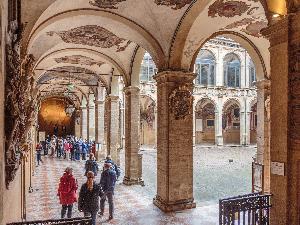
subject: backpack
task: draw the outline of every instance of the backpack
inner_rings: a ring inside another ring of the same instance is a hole
[[[86,173],[89,171],[91,171],[95,173],[97,173],[97,167],[96,162],[92,160],[88,160],[87,162],[86,160]]]
[[[71,183],[71,179],[68,179],[68,177],[62,177],[60,181],[59,188],[60,192],[63,194],[70,193],[72,189]]]

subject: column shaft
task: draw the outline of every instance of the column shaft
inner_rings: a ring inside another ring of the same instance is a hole
[[[160,73],[155,76],[157,83],[157,111],[158,115],[157,142],[157,194],[154,200],[154,204],[164,211],[172,211],[195,207],[193,195],[193,97],[192,95],[194,74],[175,71],[166,71]]]
[[[87,123],[88,119],[87,118],[87,108],[85,107],[81,107],[81,130],[82,128],[81,134],[83,139],[87,139],[88,124]]]
[[[140,126],[140,101],[139,88],[137,87],[124,87],[125,99],[125,175],[123,183],[127,185],[142,184],[143,186],[142,173],[142,156],[139,152],[140,144],[140,136],[139,132]]]

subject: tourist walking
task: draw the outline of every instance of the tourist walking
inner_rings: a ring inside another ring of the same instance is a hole
[[[91,216],[92,218],[92,225],[96,225],[96,217],[97,213],[99,210],[99,197],[102,196],[102,192],[101,187],[100,185],[95,183],[94,179],[95,177],[93,172],[89,171],[87,174],[87,182],[83,184],[80,190],[78,203],[78,207],[79,211],[83,211],[84,212],[84,216],[87,217]]]
[[[56,139],[54,135],[51,140],[50,147],[50,156],[54,156],[56,149],[56,140],[54,139]]]
[[[113,219],[114,207],[113,199],[114,191],[116,180],[116,174],[114,170],[112,169],[112,165],[109,163],[105,163],[104,165],[104,169],[101,175],[100,184],[102,189],[104,193],[104,196],[101,198],[100,203],[100,216],[103,216],[104,212],[105,203],[106,199],[108,200],[109,208],[109,220]]]
[[[64,149],[65,155],[65,159],[70,160],[70,147],[71,147],[69,142],[70,141],[66,140],[64,142]]]
[[[64,218],[67,211],[67,217],[70,218],[72,217],[72,211],[73,205],[77,200],[77,194],[76,194],[78,187],[77,181],[76,180],[72,173],[72,168],[68,167],[67,167],[63,175],[60,179],[60,181],[57,196],[58,194],[60,201],[61,206],[62,204],[61,214],[61,218]]]
[[[99,168],[97,162],[95,160],[94,154],[92,153],[90,153],[89,158],[90,159],[86,161],[85,166],[85,171],[86,169],[85,176],[86,176],[89,171],[92,171],[94,173],[94,177],[95,175],[96,177],[99,170]]]
[[[36,151],[37,161],[37,165],[41,165],[38,163],[42,162],[43,163],[42,159],[41,158],[42,153],[41,155],[41,153],[43,148],[41,143],[39,142],[36,147]]]
[[[105,163],[110,163],[112,165],[112,169],[116,172],[116,177],[118,181],[120,175],[121,174],[120,169],[117,164],[113,161],[110,155],[109,154],[106,158]]]
[[[87,141],[83,141],[81,145],[82,149],[81,153],[82,155],[82,160],[86,160],[86,156],[88,152],[88,146]]]

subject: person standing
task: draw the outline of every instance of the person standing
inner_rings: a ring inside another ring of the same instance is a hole
[[[81,151],[82,156],[82,160],[86,160],[86,156],[88,152],[87,150],[88,148],[88,144],[86,140],[84,141],[83,141],[81,145],[82,147],[82,153]]]
[[[70,160],[70,144],[68,140],[65,140],[64,143],[64,149],[65,155],[65,159]]]
[[[109,206],[109,220],[113,219],[114,207],[113,199],[114,191],[116,180],[116,172],[112,169],[112,165],[109,163],[104,163],[104,169],[101,175],[100,184],[103,191],[104,192],[104,196],[101,198],[100,203],[100,216],[103,216],[104,212],[105,203],[106,199],[107,198]]]
[[[120,168],[118,166],[112,159],[110,155],[109,154],[106,158],[105,163],[110,163],[112,166],[111,170],[112,168],[116,173],[117,180],[118,180],[121,172],[120,173]]]
[[[41,143],[39,142],[36,147],[37,162],[38,165],[41,165],[38,163],[42,162],[43,164],[42,158],[41,160],[41,156],[42,148],[43,148]]]
[[[95,183],[94,179],[95,177],[93,172],[89,171],[87,174],[87,182],[83,184],[80,190],[79,194],[78,207],[79,211],[84,212],[84,216],[87,217],[91,216],[92,218],[92,225],[96,225],[96,217],[97,213],[99,210],[99,198],[102,194],[101,186],[100,185]]]
[[[53,136],[50,144],[50,150],[51,148],[50,153],[51,151],[50,156],[54,156],[56,149],[56,140],[55,136]]]
[[[72,173],[72,168],[68,167],[67,167],[63,175],[60,179],[60,181],[57,194],[58,195],[60,200],[60,204],[62,205],[61,214],[61,218],[64,218],[67,211],[67,217],[70,218],[72,217],[72,211],[73,205],[77,200],[77,194],[76,194],[78,187],[77,181],[76,180]]]
[[[91,171],[94,173],[94,177],[95,175],[96,177],[99,170],[99,168],[97,162],[95,160],[93,153],[90,153],[89,157],[89,161],[88,159],[85,164],[85,168],[86,172],[85,171],[85,176],[87,176],[87,174],[90,170]]]

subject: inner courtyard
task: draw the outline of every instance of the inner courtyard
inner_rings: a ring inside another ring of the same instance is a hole
[[[0,225],[63,224],[70,225],[122,224],[136,225],[143,224],[264,225],[300,225],[300,109],[300,0],[76,0],[1,0],[0,4],[1,26],[0,77],[0,170]]]

